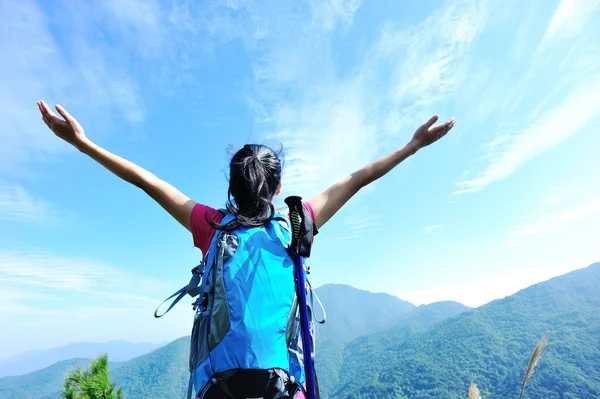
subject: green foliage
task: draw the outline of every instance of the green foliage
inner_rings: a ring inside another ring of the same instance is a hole
[[[122,392],[120,388],[114,393],[115,387],[110,381],[108,373],[108,362],[107,355],[102,355],[97,358],[92,360],[88,369],[82,372],[79,366],[70,372],[66,378],[63,390],[63,399],[122,399]]]
[[[63,385],[64,380],[69,371],[77,367],[88,367],[90,359],[81,359],[77,358],[59,362],[51,366],[20,376],[15,376],[0,378],[0,398],[5,399],[58,399],[63,396],[59,391]],[[109,369],[115,371],[122,363],[109,362]]]
[[[139,399],[176,398],[184,398],[187,392],[189,377],[189,358],[190,336],[179,339],[159,349],[126,362],[113,373],[112,377],[115,382],[121,386],[126,397]]]

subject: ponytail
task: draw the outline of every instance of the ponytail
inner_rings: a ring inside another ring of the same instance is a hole
[[[281,179],[281,162],[278,155],[271,148],[261,145],[247,144],[232,157],[230,164],[230,180],[228,192],[227,210],[236,217],[224,225],[217,224],[212,220],[206,220],[214,229],[230,231],[242,226],[251,227],[263,226],[271,220],[275,212],[272,200],[279,186]]]

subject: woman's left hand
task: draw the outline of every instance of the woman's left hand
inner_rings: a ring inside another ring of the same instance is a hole
[[[455,119],[453,118],[442,124],[441,125],[433,126],[439,119],[438,115],[434,115],[433,117],[417,129],[410,143],[414,150],[416,151],[437,141],[447,134],[455,125]]]

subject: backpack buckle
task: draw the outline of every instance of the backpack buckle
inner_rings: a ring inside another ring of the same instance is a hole
[[[200,263],[202,264],[195,266],[192,270],[191,268],[191,272],[194,276],[195,275],[197,274],[201,276],[204,274],[204,270],[203,263]],[[202,270],[201,268],[202,266]]]

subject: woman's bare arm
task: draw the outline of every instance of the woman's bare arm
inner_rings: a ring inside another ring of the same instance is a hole
[[[369,164],[336,183],[309,201],[315,215],[317,227],[321,227],[328,221],[362,188],[383,176],[404,160],[415,153],[420,149],[433,143],[448,133],[455,124],[455,120],[451,119],[443,124],[436,126],[432,125],[439,119],[436,114],[416,131],[411,141],[404,147]]]
[[[55,108],[64,119],[60,118],[41,100],[38,105],[44,121],[51,130],[59,137],[75,147],[93,159],[120,178],[142,189],[182,225],[190,231],[190,213],[196,203],[172,186],[141,167],[100,147],[87,138],[81,125],[59,104]]]

